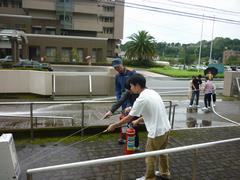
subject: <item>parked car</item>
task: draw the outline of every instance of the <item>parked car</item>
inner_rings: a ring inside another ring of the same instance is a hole
[[[232,71],[232,68],[229,66],[224,66],[224,71]]]
[[[13,62],[13,59],[11,55],[7,56],[3,58],[0,59],[0,62]],[[22,61],[27,59],[23,59],[19,57],[19,61]]]
[[[53,71],[53,68],[49,65],[51,64],[45,63],[41,63],[37,61],[31,60],[22,60],[17,63],[12,66],[16,68],[18,67],[29,68],[43,69],[47,69],[49,71]]]
[[[7,56],[5,57],[0,59],[0,62],[12,62],[13,60],[12,61],[12,56]]]

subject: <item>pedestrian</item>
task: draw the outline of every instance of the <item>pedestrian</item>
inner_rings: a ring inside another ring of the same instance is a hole
[[[199,93],[200,95],[199,86],[199,80],[195,77],[197,76],[192,76],[191,87],[190,86],[191,90],[191,93],[192,91],[190,102],[189,107],[192,107],[193,106],[193,102],[194,102],[196,96],[196,107],[199,107]]]
[[[116,76],[115,77],[115,94],[117,101],[119,101],[123,94],[126,90],[125,87],[127,79],[131,76],[137,72],[134,70],[130,70],[123,66],[122,61],[118,56],[118,58],[114,58],[113,62],[112,60],[112,65],[117,72]],[[126,128],[124,129],[125,128],[119,130],[121,131],[121,136],[118,142],[120,143],[118,144],[124,144],[125,139],[124,135],[126,132],[125,133]],[[123,113],[125,109],[129,103],[129,99],[128,99],[121,103],[122,107],[122,111]],[[119,118],[120,120],[123,116],[124,118],[124,114],[121,114]],[[126,127],[127,125],[128,124],[124,125]]]
[[[113,115],[113,114],[124,102],[129,101],[129,103],[125,109],[122,113],[126,115],[129,113],[135,101],[139,95],[140,94],[133,94],[130,88],[129,80],[127,80],[126,85],[126,91],[122,96],[119,101],[112,105],[111,109],[104,115],[104,119]],[[139,151],[140,150],[139,145],[139,139],[138,130],[138,126],[137,126],[132,127],[135,129],[135,151]],[[134,119],[138,119],[140,117],[134,117]],[[119,139],[119,144],[123,143],[120,140]],[[125,127],[120,127],[123,128]],[[125,130],[124,132],[126,132]]]
[[[201,88],[202,82],[202,76],[203,75],[199,74],[197,80],[198,80],[199,88],[200,89],[201,89],[200,86]]]
[[[214,87],[212,81],[208,78],[210,77],[206,76],[206,82],[203,89],[204,93],[204,103],[205,107],[202,108],[203,111],[207,110],[211,108],[211,98],[213,91]]]
[[[167,147],[170,127],[170,123],[169,123],[165,106],[160,95],[156,91],[152,90],[146,88],[146,80],[143,76],[139,74],[135,74],[129,78],[129,82],[131,87],[131,91],[135,94],[139,94],[139,96],[134,103],[132,108],[128,115],[120,121],[110,125],[107,129],[107,131],[114,131],[118,127],[127,122],[132,122],[134,126],[142,121],[144,121],[146,128],[148,132],[148,137],[146,145],[146,151],[152,151],[164,149]],[[151,157],[146,157],[145,161],[146,163],[146,169],[145,176],[137,179],[139,180],[144,179],[149,180],[155,179],[155,173],[156,156]],[[170,173],[169,168],[168,155],[160,155],[159,170],[157,174],[166,179],[170,179]],[[143,116],[137,120],[133,121],[133,116]]]

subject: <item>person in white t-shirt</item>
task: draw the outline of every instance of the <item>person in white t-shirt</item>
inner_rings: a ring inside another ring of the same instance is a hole
[[[139,96],[134,103],[129,115],[124,118],[120,121],[110,125],[107,129],[107,131],[114,131],[116,128],[121,127],[122,124],[132,121],[134,116],[138,116],[138,117],[142,116],[143,117],[132,122],[134,125],[138,124],[142,121],[144,121],[146,128],[148,132],[148,137],[146,145],[146,151],[152,151],[164,149],[167,147],[168,141],[169,131],[171,127],[168,119],[166,109],[161,97],[156,91],[152,90],[146,88],[146,79],[140,74],[135,74],[129,78],[129,82],[131,87],[131,91],[135,94],[139,94]],[[146,163],[146,169],[145,176],[137,179],[142,179],[151,180],[156,178],[155,175],[166,179],[170,179],[170,173],[169,168],[168,155],[160,155],[159,170],[155,172],[156,156],[150,157],[146,157],[145,161]]]

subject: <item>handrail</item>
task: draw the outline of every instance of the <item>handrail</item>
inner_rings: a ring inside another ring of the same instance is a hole
[[[154,151],[141,153],[129,155],[125,156],[126,155],[117,156],[108,158],[104,158],[79,162],[63,164],[51,166],[37,168],[29,169],[27,171],[27,178],[28,180],[32,179],[32,174],[42,172],[57,170],[73,168],[85,166],[88,166],[102,164],[111,163],[121,161],[133,160],[134,159],[143,158],[151,156],[157,156],[159,155],[172,153],[197,149],[204,148],[220,144],[238,141],[240,140],[240,138],[231,138],[233,139],[228,139],[224,140],[197,144],[189,145],[181,147],[170,148],[168,149]]]
[[[38,104],[79,104],[83,103],[87,104],[86,103],[90,104],[99,103],[112,103],[117,101],[115,100],[104,101],[94,100],[83,100],[79,101],[34,101],[30,102],[32,101],[20,102],[0,102],[0,105],[21,105]],[[162,101],[165,102],[171,102],[169,101]]]
[[[45,101],[27,102],[0,102],[0,105],[29,105],[30,107],[30,116],[29,114],[30,122],[30,136],[32,140],[34,138],[34,134],[33,119],[35,117],[33,114],[33,105],[38,104],[80,104],[82,105],[81,116],[81,128],[84,129],[84,116],[85,108],[85,104],[90,104],[107,103],[113,103],[117,101],[113,100],[106,100],[102,101],[96,100],[83,100],[79,101]],[[166,108],[169,108],[169,122],[171,122],[171,116],[172,114],[172,126],[173,128],[174,118],[174,114],[171,113],[175,113],[175,107],[173,112],[172,111],[172,106],[174,106],[172,103],[172,101],[164,101],[162,102],[169,103],[169,106],[166,106]],[[84,134],[84,130],[80,133],[83,135]]]

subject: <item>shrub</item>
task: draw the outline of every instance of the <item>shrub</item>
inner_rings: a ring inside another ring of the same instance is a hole
[[[1,64],[2,68],[9,68],[7,69],[12,68],[13,62],[2,62]]]

